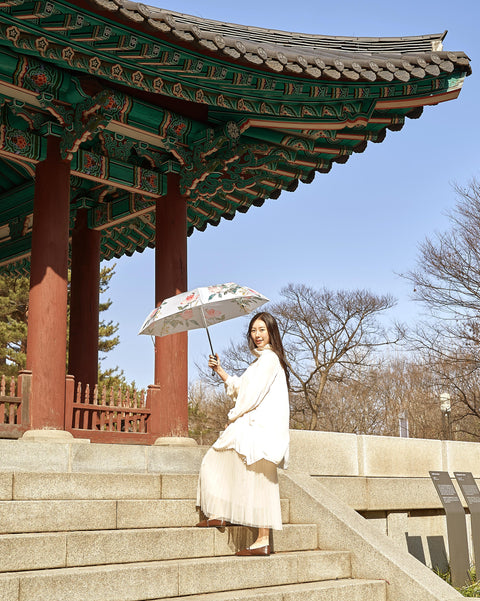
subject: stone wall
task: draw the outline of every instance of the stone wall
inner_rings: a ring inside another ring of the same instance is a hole
[[[290,469],[303,472],[308,471],[311,475],[332,476],[410,477],[429,477],[429,470],[456,471],[470,471],[476,477],[480,477],[480,444],[476,443],[361,435],[325,432],[291,430],[291,454]]]
[[[291,431],[291,455],[290,470],[308,473],[332,492],[429,567],[436,567],[443,572],[447,568],[448,547],[445,512],[429,476],[429,471],[448,471],[456,486],[453,476],[455,471],[472,472],[480,489],[480,444],[462,442],[416,439],[305,431]],[[471,538],[470,517],[460,489],[455,486],[466,510],[467,530]]]

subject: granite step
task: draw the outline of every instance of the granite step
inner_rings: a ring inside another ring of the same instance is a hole
[[[243,527],[230,527],[221,531],[215,528],[204,529],[185,527],[183,528],[163,528],[141,529],[18,534],[0,535],[0,572],[20,571],[45,569],[153,561],[202,557],[228,556],[251,544],[255,537],[256,529]],[[287,525],[280,531],[275,531],[272,536],[275,552],[314,550],[318,548],[316,525]]]
[[[216,593],[227,590],[231,591],[341,579],[351,577],[350,554],[345,552],[327,551],[300,551],[274,554],[268,557],[218,557],[144,562],[99,566],[64,568],[0,574],[0,601],[139,601]]]
[[[342,580],[313,582],[257,588],[248,590],[225,591],[198,595],[164,598],[161,601],[386,601],[386,582],[375,580],[343,579]],[[156,599],[151,601],[160,601],[160,599]]]
[[[20,500],[0,501],[0,534],[94,530],[105,530],[138,528],[191,527],[199,521],[199,514],[193,499],[170,499],[124,500]],[[289,500],[281,500],[282,520],[284,524],[289,523]]]
[[[6,472],[0,473],[0,500],[90,500],[131,499],[196,499],[198,474],[165,474],[161,475],[145,474],[85,473],[72,473]]]

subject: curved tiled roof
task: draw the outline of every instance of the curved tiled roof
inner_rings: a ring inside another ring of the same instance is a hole
[[[471,68],[464,52],[445,52],[442,46],[445,33],[411,37],[383,38],[339,37],[286,32],[214,21],[123,0],[65,0],[61,2],[8,0],[8,9],[0,12],[0,79],[3,107],[0,167],[6,174],[0,185],[0,195],[3,205],[0,217],[0,269],[20,273],[28,269],[33,208],[34,164],[46,157],[45,132],[56,131],[72,166],[71,220],[78,208],[87,208],[90,228],[101,231],[101,253],[104,260],[155,246],[156,198],[168,194],[168,174],[178,174],[179,192],[187,198],[187,225],[189,234],[229,219],[314,179],[366,149],[369,143],[381,143],[388,131],[399,131],[407,118],[419,118],[424,107],[456,99]]]
[[[217,53],[225,60],[246,63],[275,72],[318,79],[358,81],[398,81],[406,82],[413,78],[419,79],[430,76],[436,76],[443,72],[453,72],[455,68],[462,68],[468,75],[471,71],[468,58],[464,52],[444,52],[442,43],[446,33],[419,36],[399,37],[351,37],[318,35],[288,32],[216,21],[149,6],[129,0],[88,0],[95,6],[109,11],[147,28],[155,30],[164,37],[195,46],[200,50]]]

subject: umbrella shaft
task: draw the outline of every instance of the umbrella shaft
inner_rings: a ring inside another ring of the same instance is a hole
[[[215,356],[211,339],[208,328],[209,327],[205,326],[211,350],[212,355]]]
[[[203,307],[203,303],[200,302],[200,307],[203,320],[205,329],[206,329],[207,334],[211,350],[212,355],[215,356],[211,339],[206,321],[204,312]]]

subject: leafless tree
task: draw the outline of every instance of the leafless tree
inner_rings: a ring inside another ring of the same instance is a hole
[[[291,390],[294,401],[293,420],[301,421],[300,416],[307,420],[303,427],[314,430],[323,426],[319,422],[326,393],[327,384],[345,382],[363,368],[377,361],[376,351],[393,342],[379,317],[396,303],[389,295],[379,296],[365,290],[344,291],[316,290],[305,285],[290,284],[281,291],[282,300],[269,308],[277,318],[282,335],[291,377]]]
[[[428,315],[410,336],[410,340],[423,355],[439,386],[452,396],[452,417],[458,433],[470,437],[480,437],[480,216],[480,183],[474,180],[466,187],[456,186],[457,200],[455,208],[449,215],[450,227],[446,232],[436,234],[433,238],[428,238],[420,247],[417,268],[404,276],[413,283],[414,298],[426,307]]]
[[[221,430],[223,430],[228,422],[228,412],[232,408],[233,404],[232,400],[226,395],[224,391],[199,380],[189,385],[188,400],[189,426],[189,435],[197,440],[199,444],[211,445],[217,438]]]
[[[377,421],[378,407],[355,405],[354,389],[358,392],[361,388],[359,383],[362,370],[379,362],[378,349],[393,342],[381,320],[382,314],[396,303],[390,295],[380,296],[364,290],[344,291],[316,290],[308,286],[292,284],[281,290],[282,301],[267,307],[277,319],[284,344],[290,375],[291,426],[295,428],[316,429],[369,433],[379,429]],[[245,341],[238,343],[231,342],[229,347],[221,354],[222,364],[228,373],[241,374],[252,360],[252,356]],[[199,367],[202,379],[210,385],[219,385],[218,378],[206,369]],[[359,425],[359,415],[363,415],[363,424]],[[339,411],[340,404],[344,410]]]
[[[443,428],[439,397],[442,390],[431,369],[422,356],[410,354],[407,357],[392,357],[371,374],[372,381],[377,401],[384,411],[384,416],[381,434],[395,436],[399,434],[399,420],[400,416],[407,418],[409,426],[409,436],[417,438],[442,438]]]
[[[431,315],[442,320],[442,335],[460,339],[466,342],[472,342],[476,347],[480,342],[480,334],[478,320],[480,312],[480,184],[474,179],[467,188],[456,187],[457,199],[456,207],[449,215],[451,227],[446,232],[438,233],[432,238],[428,238],[421,244],[416,269],[405,275],[413,284],[414,299],[423,303],[428,309]]]

